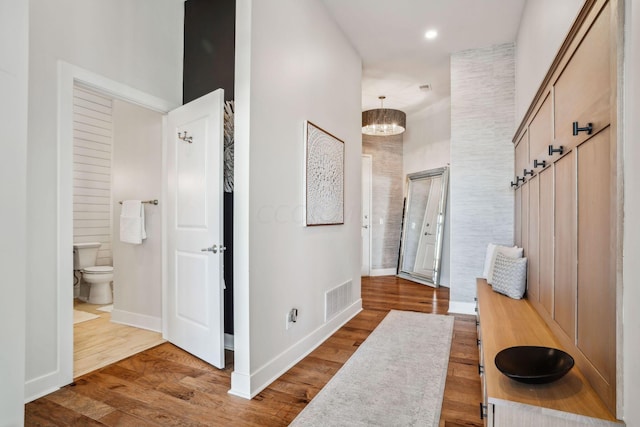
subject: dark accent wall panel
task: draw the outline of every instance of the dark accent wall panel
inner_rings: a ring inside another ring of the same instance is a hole
[[[223,88],[225,92],[225,100],[234,100],[235,24],[235,0],[187,0],[185,4],[184,35],[183,103],[187,103],[219,88]]]
[[[225,192],[223,201],[224,207],[224,245],[227,249],[224,253],[224,278],[226,287],[224,293],[224,329],[226,334],[234,334],[233,307],[233,193],[229,193]]]
[[[185,4],[184,35],[183,103],[187,103],[219,88],[223,88],[225,101],[234,100],[235,22],[235,0],[187,0]],[[233,318],[233,193],[224,193],[224,245],[227,249],[224,255],[224,277],[226,288],[224,294],[224,332],[232,335],[234,331]]]

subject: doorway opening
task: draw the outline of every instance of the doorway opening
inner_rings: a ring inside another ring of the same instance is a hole
[[[361,233],[362,249],[362,259],[361,276],[365,277],[371,275],[371,233],[372,177],[372,155],[368,154],[362,154],[362,184],[361,188],[362,194]]]
[[[58,207],[55,215],[57,222],[57,256],[56,282],[58,291],[55,302],[58,314],[57,325],[58,344],[56,348],[58,363],[55,378],[50,377],[49,387],[60,387],[72,382],[74,377],[73,277],[74,203],[74,175],[73,170],[74,148],[74,114],[73,110],[74,88],[80,86],[113,100],[162,118],[160,127],[163,134],[168,112],[183,108],[180,104],[169,102],[75,66],[60,61],[58,85],[58,133],[57,144],[58,160]],[[115,317],[119,315],[121,323],[131,324],[165,334],[168,328],[166,315],[162,314],[167,310],[166,285],[167,272],[165,248],[166,213],[169,208],[164,201],[171,192],[167,185],[165,162],[159,160],[162,176],[154,182],[162,188],[160,197],[140,190],[139,180],[125,178],[121,194],[112,196],[111,205],[119,208],[121,199],[159,199],[156,222],[160,228],[156,235],[160,242],[160,278],[155,285],[159,291],[157,297],[150,295],[147,289],[123,285],[123,290],[137,290],[136,301],[154,304],[163,308],[160,312],[137,311],[133,308],[118,309],[119,292],[114,293],[115,305],[111,315]],[[144,155],[157,154],[161,160],[166,153],[166,140],[162,134],[155,142],[154,150],[142,149]],[[220,118],[220,148],[221,146],[222,103],[217,111]],[[137,279],[146,274],[144,269],[136,268]],[[199,246],[193,254],[201,254]],[[116,261],[116,275],[118,270]]]
[[[139,209],[146,238],[137,245],[121,241],[120,217],[123,210],[122,201],[146,199],[159,200],[162,192],[162,158],[163,114],[110,96],[75,82],[73,89],[73,209],[74,293],[73,374],[74,378],[112,363],[164,342],[161,332],[162,292],[162,222],[160,207],[151,203],[142,204]]]

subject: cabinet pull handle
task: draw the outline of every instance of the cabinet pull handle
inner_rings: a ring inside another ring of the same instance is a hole
[[[558,152],[561,156],[562,155],[564,151],[564,147],[563,146],[559,146],[559,148],[554,148],[553,145],[549,145],[548,150],[549,155],[554,155],[552,154]]]
[[[516,181],[515,184],[512,180],[510,183],[511,187],[517,187],[518,185],[518,184]]]
[[[516,176],[516,183],[522,182],[523,183],[525,182],[525,178],[524,177],[520,177]]]
[[[533,176],[534,172],[533,170],[528,170],[525,168],[523,172],[523,174],[526,178],[527,175]]]
[[[592,123],[588,123],[586,127],[579,127],[578,121],[574,121],[576,122],[573,122],[573,136],[577,136],[579,132],[587,132],[587,135],[591,135],[593,131],[593,125]]]
[[[534,168],[537,168],[541,166],[541,167],[545,168],[546,166],[546,160],[538,161],[536,158],[534,161]]]
[[[477,341],[477,346],[480,346],[481,344],[481,339],[478,338]]]
[[[480,419],[483,420],[487,415],[486,410],[487,408],[488,407],[481,402],[480,402],[479,406],[480,410]]]
[[[478,371],[479,375],[482,375],[484,372],[484,367],[482,365],[478,364]]]

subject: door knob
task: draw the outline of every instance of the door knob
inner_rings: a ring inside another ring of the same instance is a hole
[[[217,245],[214,244],[214,245],[208,248],[201,249],[202,252],[211,252],[216,253],[218,252]],[[222,247],[221,246],[221,251],[225,249],[227,249]]]
[[[225,246],[221,246],[220,245],[219,250],[221,253],[225,251],[226,251],[227,248]]]

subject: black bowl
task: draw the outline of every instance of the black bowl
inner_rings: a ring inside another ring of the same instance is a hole
[[[517,346],[504,349],[497,354],[495,358],[496,367],[505,375],[514,380],[525,383],[532,384],[541,384],[553,382],[559,379],[569,372],[574,365],[574,359],[564,351],[554,348],[534,346]]]

